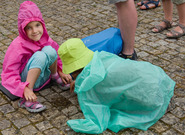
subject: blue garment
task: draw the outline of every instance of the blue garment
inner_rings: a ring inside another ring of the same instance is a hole
[[[104,51],[109,52],[115,54],[119,54],[122,50],[123,43],[120,31],[118,28],[110,27],[112,28],[109,28],[93,35],[83,38],[82,40],[84,43],[90,50],[95,51]]]
[[[84,115],[86,119],[70,120],[66,123],[76,132],[86,133],[91,134],[97,134],[101,133],[108,128],[114,132],[127,128],[137,128],[142,130],[146,130],[160,119],[164,115],[174,91],[175,83],[161,68],[152,64],[148,62],[138,61],[134,61],[127,59],[123,59],[114,54],[102,51],[101,53],[96,51],[91,62],[87,65],[77,77],[75,83],[75,92],[77,93],[79,104]]]
[[[21,81],[24,82],[26,81],[28,71],[31,69],[35,68],[39,68],[41,69],[41,73],[34,86],[34,89],[39,88],[41,86],[49,79],[51,72],[49,68],[55,61],[57,58],[57,53],[55,49],[50,46],[46,46],[40,51],[35,52],[29,60],[24,69],[22,73],[21,74]]]

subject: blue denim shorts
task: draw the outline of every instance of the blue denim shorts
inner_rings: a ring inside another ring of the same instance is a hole
[[[109,4],[114,4],[120,2],[124,2],[128,0],[108,0]]]
[[[51,72],[49,68],[55,61],[57,58],[57,53],[55,49],[50,46],[46,46],[40,51],[35,52],[29,60],[21,74],[21,81],[24,82],[26,81],[28,71],[31,69],[35,68],[39,68],[41,69],[41,73],[36,82],[34,86],[34,90],[35,89],[40,87],[49,79]]]

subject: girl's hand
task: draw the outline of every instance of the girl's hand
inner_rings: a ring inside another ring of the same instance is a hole
[[[25,87],[24,92],[24,96],[27,101],[36,102],[37,101],[37,97],[34,93],[33,90],[32,90],[27,87]]]
[[[65,84],[70,84],[72,82],[72,78],[71,75],[67,74],[65,74],[61,71],[59,71],[59,74],[62,80]]]
[[[70,92],[74,92],[75,85],[75,81],[72,81],[70,84]]]

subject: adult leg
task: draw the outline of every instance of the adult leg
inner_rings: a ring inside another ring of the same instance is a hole
[[[124,40],[124,44],[123,48],[122,53],[126,55],[132,55],[134,51],[135,35],[137,23],[137,13],[134,2],[133,0],[128,0],[125,2],[120,2],[115,4],[117,8],[117,10],[119,26],[121,33],[122,39]]]
[[[185,3],[182,4],[176,5],[178,13],[179,19],[179,24],[182,25],[182,28],[183,26],[185,30]],[[174,28],[174,31],[181,33],[183,33],[183,29],[179,26],[178,26]],[[167,37],[170,37],[174,35],[170,32],[171,33],[167,33]],[[175,33],[176,36],[178,33]]]
[[[171,0],[162,0],[164,15],[164,20],[168,21],[171,25],[172,24],[172,20],[173,10],[173,4]],[[164,28],[162,29],[166,29],[167,26],[168,28],[167,23],[164,22],[166,21],[162,21],[158,26]],[[153,28],[152,31],[155,32],[159,32],[161,31],[157,28]]]
[[[177,7],[179,18],[179,23],[185,26],[185,3],[182,3],[184,4],[177,5]]]

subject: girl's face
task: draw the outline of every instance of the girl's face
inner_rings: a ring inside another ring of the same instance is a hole
[[[43,28],[42,24],[38,21],[33,21],[29,23],[28,23],[26,27],[25,26],[25,31],[29,39],[33,40],[34,41],[39,41],[41,38],[43,34]]]

